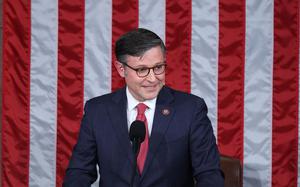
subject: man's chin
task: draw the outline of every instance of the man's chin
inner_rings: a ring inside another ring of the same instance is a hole
[[[156,98],[158,94],[158,91],[153,92],[149,93],[150,92],[143,94],[143,98],[146,100],[150,100]]]

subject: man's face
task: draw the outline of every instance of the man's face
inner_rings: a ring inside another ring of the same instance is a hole
[[[124,65],[119,64],[119,70],[117,66],[117,68],[120,75],[125,78],[125,81],[131,94],[139,101],[142,101],[152,99],[156,97],[161,89],[165,83],[165,72],[156,76],[151,68],[149,73],[146,77],[142,77],[142,78],[137,75],[136,71]],[[132,67],[136,69],[136,68],[147,67],[153,67],[157,65],[163,64],[165,60],[164,55],[160,47],[159,46],[150,49],[144,53],[145,54],[141,57],[127,56],[127,64]]]

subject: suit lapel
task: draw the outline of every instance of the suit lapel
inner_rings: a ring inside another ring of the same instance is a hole
[[[141,178],[142,179],[151,164],[152,161],[155,156],[157,149],[160,145],[161,142],[165,136],[165,134],[170,124],[170,120],[171,120],[175,112],[175,110],[171,105],[172,99],[173,101],[173,96],[168,88],[164,87],[163,87],[158,96],[156,106],[154,117],[152,130],[149,143],[149,148],[143,172]]]
[[[133,162],[134,157],[129,139],[128,133],[127,116],[127,111],[126,113],[127,107],[127,100],[125,88],[124,88],[119,91],[118,90],[112,98],[114,104],[109,106],[108,107],[109,114],[110,118],[112,121],[112,125],[119,141],[121,146],[120,146],[127,154],[130,161]]]

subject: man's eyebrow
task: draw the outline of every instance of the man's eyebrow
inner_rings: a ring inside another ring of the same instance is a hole
[[[142,65],[138,65],[134,68],[152,68],[156,66],[165,64],[165,62],[159,62],[154,65],[150,67],[151,66]]]

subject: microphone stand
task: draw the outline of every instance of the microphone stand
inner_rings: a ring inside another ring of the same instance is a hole
[[[144,141],[145,137],[146,130],[145,129],[145,124],[144,122],[139,120],[136,120],[131,124],[129,134],[129,139],[130,139],[132,143],[132,147],[134,155],[133,168],[133,172],[131,177],[131,181],[130,187],[134,187],[134,179],[137,172],[137,159],[140,147],[140,144]]]
[[[138,139],[134,139],[133,144],[134,159],[133,162],[133,172],[131,178],[131,183],[130,187],[134,187],[134,180],[136,175],[137,165],[137,159],[140,147],[141,142],[139,137]]]

